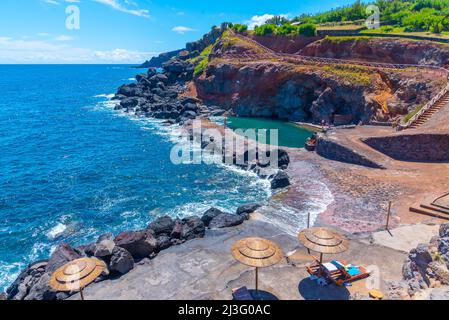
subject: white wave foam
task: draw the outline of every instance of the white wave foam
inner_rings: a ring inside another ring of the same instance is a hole
[[[98,94],[100,95],[95,95],[94,98],[102,98],[111,99],[116,95],[114,94]]]
[[[51,229],[46,235],[50,240],[53,240],[63,235],[64,232],[66,231],[67,227],[66,225],[62,223],[59,223]]]

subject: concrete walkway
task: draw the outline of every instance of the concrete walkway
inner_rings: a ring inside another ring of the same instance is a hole
[[[250,289],[254,288],[254,270],[235,261],[230,254],[231,245],[239,239],[250,236],[258,236],[273,240],[290,256],[274,267],[262,269],[259,274],[259,287],[269,296],[284,300],[322,299],[345,300],[357,292],[366,296],[369,288],[374,285],[385,291],[385,281],[401,278],[402,264],[406,255],[402,252],[378,245],[370,245],[362,240],[351,240],[349,252],[336,256],[327,256],[326,259],[340,258],[355,264],[362,264],[374,271],[373,276],[366,280],[359,281],[348,287],[340,287],[333,285],[322,287],[309,279],[304,266],[312,261],[306,250],[298,245],[297,239],[282,232],[273,225],[260,221],[251,220],[238,227],[226,230],[209,231],[205,238],[190,241],[180,246],[173,247],[161,253],[153,260],[144,260],[129,273],[119,278],[90,285],[84,292],[87,300],[132,299],[137,300],[219,299],[228,300],[232,299],[232,288],[246,286]],[[80,299],[77,295],[71,299]]]

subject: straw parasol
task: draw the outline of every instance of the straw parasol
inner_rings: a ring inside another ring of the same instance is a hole
[[[298,237],[300,242],[307,248],[313,251],[320,253],[320,263],[322,263],[323,254],[335,254],[343,252],[348,249],[348,242],[343,235],[331,229],[327,228],[310,228],[306,229],[299,233]]]
[[[83,289],[101,275],[101,274],[106,268],[105,263],[98,259],[94,258],[82,258],[70,262],[56,270],[51,277],[48,284],[54,289],[58,291],[80,291],[81,299],[84,300]]]
[[[258,269],[260,268],[269,267],[278,263],[281,261],[284,255],[280,247],[273,242],[265,239],[252,237],[254,238],[247,238],[237,241],[232,247],[231,253],[235,259],[243,264],[251,267],[255,267],[255,278],[256,292],[258,289]]]

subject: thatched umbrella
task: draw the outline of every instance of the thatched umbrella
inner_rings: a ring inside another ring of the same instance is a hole
[[[94,258],[82,258],[70,262],[56,270],[51,277],[48,284],[54,289],[58,291],[80,291],[81,299],[84,300],[83,289],[101,275],[106,268],[105,263],[98,259]]]
[[[335,254],[343,252],[348,249],[348,242],[345,237],[341,234],[331,229],[327,228],[310,228],[306,229],[299,233],[298,237],[300,242],[307,248],[313,251],[320,253],[320,263],[322,263],[323,258],[323,254]]]
[[[232,247],[231,253],[235,259],[243,264],[251,267],[255,267],[255,280],[256,292],[258,289],[258,269],[260,268],[269,267],[280,262],[284,255],[280,247],[272,241],[260,238],[246,238],[236,242]]]

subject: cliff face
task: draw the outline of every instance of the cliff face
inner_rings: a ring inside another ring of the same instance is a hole
[[[361,37],[330,37],[310,43],[299,51],[301,55],[332,58],[349,59],[390,63],[409,64],[422,64],[440,66],[449,66],[449,45],[430,42],[431,41],[421,41],[398,39],[372,38]]]
[[[318,122],[322,120],[331,121],[334,114],[342,114],[354,116],[354,121],[366,121],[370,119],[377,108],[376,103],[369,97],[369,93],[362,85],[344,84],[340,83],[336,77],[317,70],[300,69],[294,66],[268,62],[261,62],[247,65],[241,65],[222,63],[211,65],[203,78],[197,80],[197,88],[199,96],[210,103],[220,105],[233,110],[238,116],[265,117],[270,117],[296,121],[312,120]]]
[[[233,58],[232,54],[251,53],[260,54],[261,48],[232,36],[226,35],[215,44],[208,66],[203,75],[195,79],[198,96],[207,104],[219,105],[233,111],[237,116],[268,117],[294,121],[311,121],[318,123],[322,121],[338,124],[368,122],[372,120],[385,121],[407,113],[426,101],[441,88],[440,84],[426,77],[418,78],[413,73],[375,70],[360,66],[332,65],[318,66],[293,64],[282,60],[263,57],[254,61],[248,59],[244,61],[238,57]]]

